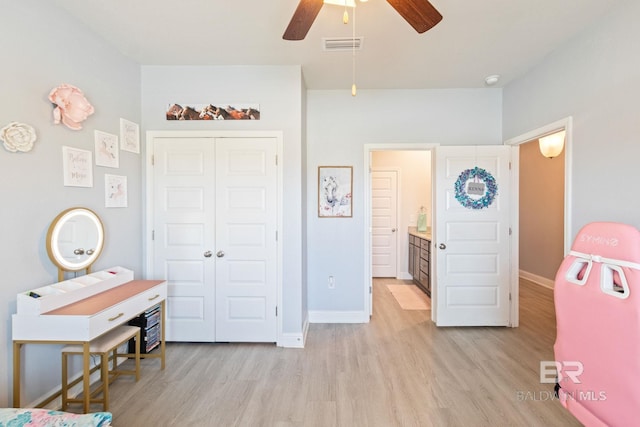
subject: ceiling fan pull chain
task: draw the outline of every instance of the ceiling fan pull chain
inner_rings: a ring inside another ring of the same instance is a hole
[[[356,12],[354,6],[353,13],[352,38],[352,82],[351,95],[355,98],[357,90],[355,81],[356,79],[356,48],[355,50],[356,42],[355,37],[356,31]]]

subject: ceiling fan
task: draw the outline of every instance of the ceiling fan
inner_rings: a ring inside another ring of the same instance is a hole
[[[423,33],[433,27],[442,20],[442,16],[428,0],[386,0],[418,33]],[[283,39],[288,40],[303,40],[308,32],[315,19],[323,5],[324,0],[300,0],[298,5],[290,22],[283,35]]]

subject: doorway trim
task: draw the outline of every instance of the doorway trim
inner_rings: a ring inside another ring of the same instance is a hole
[[[364,313],[369,313],[365,317],[365,321],[369,322],[373,311],[372,294],[372,264],[371,241],[372,226],[371,225],[371,194],[372,196],[370,175],[373,170],[371,166],[372,156],[372,152],[377,151],[432,151],[431,159],[433,164],[434,155],[433,150],[441,144],[433,143],[378,143],[376,144],[364,144],[364,166],[363,171],[364,193],[364,260],[363,295]],[[432,229],[434,228],[436,219],[432,217]],[[433,193],[433,179],[432,181],[432,195]],[[435,312],[432,309],[432,318]],[[432,299],[432,307],[435,303]]]
[[[144,193],[145,202],[143,210],[143,277],[148,277],[153,270],[153,238],[154,176],[153,171],[154,161],[153,140],[158,137],[193,137],[216,138],[276,138],[276,168],[277,214],[276,225],[277,229],[276,294],[277,312],[276,325],[276,345],[280,347],[303,347],[304,336],[283,333],[283,314],[284,310],[283,297],[283,211],[283,131],[219,131],[197,130],[148,130],[145,135],[144,180]]]
[[[513,190],[511,202],[512,228],[513,235],[512,254],[512,259],[519,260],[519,177],[519,146],[544,136],[564,129],[566,131],[564,148],[565,152],[564,169],[564,256],[568,254],[572,241],[571,205],[572,195],[572,136],[572,115],[532,130],[510,139],[504,141],[504,145],[512,146],[512,186]],[[511,273],[512,293],[511,315],[512,327],[517,327],[519,323],[519,270],[515,269]]]

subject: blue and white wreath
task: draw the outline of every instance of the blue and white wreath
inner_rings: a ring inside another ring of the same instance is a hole
[[[486,208],[492,204],[497,193],[498,188],[494,177],[484,169],[476,167],[472,169],[467,169],[462,172],[455,183],[455,196],[461,205],[467,208],[474,209],[481,209]],[[483,196],[479,198],[471,198],[467,192],[467,182],[471,179],[476,179],[482,181],[485,185],[485,192]]]

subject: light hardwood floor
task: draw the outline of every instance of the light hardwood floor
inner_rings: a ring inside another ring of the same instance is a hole
[[[142,377],[138,384],[124,376],[112,384],[110,394],[115,427],[173,426],[385,426],[577,426],[581,425],[553,399],[553,385],[539,383],[540,360],[553,360],[555,325],[552,291],[526,282],[521,283],[521,326],[517,328],[436,328],[430,319],[430,312],[401,310],[382,281],[375,280],[374,289],[374,314],[369,324],[311,324],[305,349],[285,349],[263,344],[202,344],[168,343],[166,371],[159,371],[159,360],[143,360]]]

